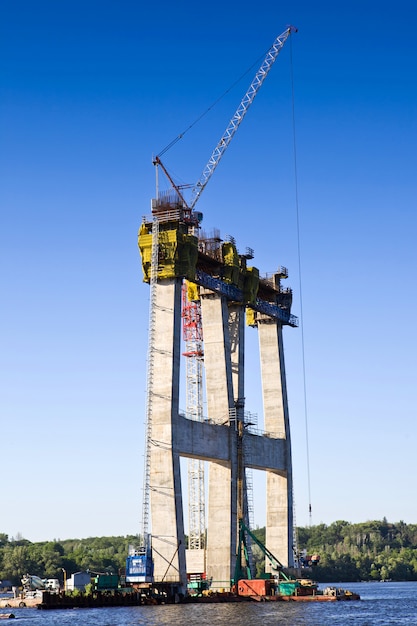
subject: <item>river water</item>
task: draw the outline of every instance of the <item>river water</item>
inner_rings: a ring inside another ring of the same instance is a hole
[[[26,626],[67,626],[71,625],[96,626],[281,626],[344,626],[352,624],[359,626],[400,626],[417,625],[417,582],[405,583],[387,583],[339,583],[335,586],[349,589],[360,594],[362,600],[358,601],[301,604],[284,602],[258,603],[254,602],[221,604],[147,606],[114,608],[41,611],[34,609],[13,609],[16,619]]]

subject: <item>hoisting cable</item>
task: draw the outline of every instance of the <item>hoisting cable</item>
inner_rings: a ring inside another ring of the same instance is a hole
[[[302,361],[303,383],[304,407],[305,434],[306,442],[307,480],[308,489],[309,511],[309,524],[311,527],[312,517],[311,492],[310,470],[309,447],[308,411],[307,402],[306,374],[305,359],[304,329],[303,318],[303,302],[301,256],[300,231],[299,202],[298,195],[298,182],[297,161],[296,138],[295,109],[294,82],[292,48],[292,39],[290,36],[290,66],[292,99],[292,116],[293,138],[294,169],[295,187],[296,222],[297,238],[298,273],[300,300],[300,321],[301,339]]]
[[[202,113],[181,133],[176,137],[161,150],[157,155],[157,157],[161,157],[163,155],[180,140],[181,140],[186,133],[192,128],[204,117],[235,87],[248,73],[252,71],[255,66],[258,67],[260,60],[263,59],[267,51],[264,54],[257,58],[254,62],[238,79],[233,82],[229,88],[225,91]]]

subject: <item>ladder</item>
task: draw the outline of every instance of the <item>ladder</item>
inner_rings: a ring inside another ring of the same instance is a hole
[[[152,240],[151,263],[150,286],[149,325],[148,333],[147,378],[146,391],[145,440],[143,491],[142,522],[142,539],[145,548],[150,548],[150,533],[149,529],[150,511],[150,487],[151,465],[150,453],[151,449],[152,420],[153,398],[154,363],[155,357],[156,314],[157,282],[158,277],[159,237],[159,223],[158,218],[154,215],[152,225]]]

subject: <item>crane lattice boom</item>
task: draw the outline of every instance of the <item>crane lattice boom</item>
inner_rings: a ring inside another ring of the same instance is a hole
[[[249,88],[243,98],[217,145],[213,151],[211,156],[192,192],[192,199],[189,208],[193,209],[205,187],[210,179],[222,157],[254,99],[289,35],[297,29],[291,26],[276,38],[254,78]]]

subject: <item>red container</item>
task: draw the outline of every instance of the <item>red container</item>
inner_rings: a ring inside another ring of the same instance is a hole
[[[238,581],[237,587],[239,596],[266,596],[271,595],[271,581],[266,579],[257,579],[247,580],[243,579]]]

